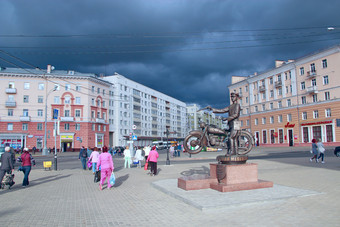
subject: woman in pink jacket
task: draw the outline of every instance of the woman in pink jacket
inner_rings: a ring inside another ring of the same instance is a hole
[[[101,173],[100,186],[100,190],[102,190],[102,186],[104,182],[106,179],[107,177],[108,189],[112,188],[111,187],[109,180],[110,181],[111,172],[115,169],[114,168],[112,157],[111,154],[108,153],[108,150],[106,146],[104,146],[102,150],[102,153],[99,155],[97,165],[97,170],[98,172],[100,166],[101,168]]]
[[[99,153],[97,149],[97,147],[94,147],[93,151],[90,156],[89,159],[90,162],[91,160],[92,164],[92,168],[93,174],[95,174],[98,160],[100,154]]]
[[[151,171],[150,175],[152,176],[157,175],[157,160],[159,156],[159,155],[156,149],[156,146],[153,146],[152,149],[149,154],[147,159],[147,163],[148,161],[151,167]]]

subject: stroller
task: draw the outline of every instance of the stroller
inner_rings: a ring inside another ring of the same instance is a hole
[[[1,183],[1,189],[5,189],[5,188],[7,185],[9,190],[15,183],[14,181],[14,177],[15,175],[13,173],[9,172],[10,173],[6,172],[4,177]]]

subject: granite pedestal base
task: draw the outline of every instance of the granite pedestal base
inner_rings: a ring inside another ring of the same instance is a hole
[[[245,190],[249,190],[263,188],[273,187],[273,182],[269,181],[259,180],[258,177],[258,169],[257,164],[253,163],[248,164],[229,165],[210,164],[210,176],[206,175],[195,175],[188,177],[182,177],[178,178],[178,187],[185,190],[193,190],[206,189],[210,188],[222,192],[227,192]]]

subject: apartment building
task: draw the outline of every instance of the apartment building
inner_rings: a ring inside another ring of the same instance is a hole
[[[188,125],[189,131],[193,130],[197,130],[200,129],[199,126],[199,122],[200,120],[209,124],[212,124],[220,128],[226,128],[226,124],[223,124],[221,115],[220,117],[211,112],[203,111],[197,111],[201,109],[202,108],[198,105],[196,104],[192,104],[187,106],[188,120]]]
[[[187,132],[186,115],[186,104],[174,98],[131,80],[117,73],[113,75],[105,76],[103,79],[113,84],[113,88],[112,97],[110,103],[109,113],[110,133],[110,144],[117,146],[123,146],[128,145],[131,140],[134,140],[134,146],[142,146],[151,144],[153,140],[166,140],[166,131],[170,131],[169,138],[172,140],[183,140]]]
[[[0,97],[0,136],[1,146],[5,146],[9,145],[15,148],[27,147],[31,149],[35,146],[37,149],[42,149],[44,145],[44,138],[48,149],[55,147],[55,122],[57,126],[57,134],[56,138],[57,148],[66,151],[72,151],[79,150],[80,146],[91,147],[101,147],[108,144],[109,139],[108,108],[110,90],[112,86],[110,83],[99,78],[94,74],[87,74],[71,71],[54,70],[54,66],[48,65],[46,70],[36,69],[6,68],[0,67],[0,91],[2,94]],[[58,115],[53,116],[54,111],[58,111]],[[46,123],[46,139],[45,136],[45,121]]]
[[[240,119],[242,128],[251,131],[255,137],[256,145],[261,146],[309,146],[313,138],[320,139],[327,145],[340,145],[340,80],[339,76],[340,72],[340,46],[336,46],[300,58],[295,60],[281,61],[275,61],[275,68],[262,73],[244,77],[236,76],[232,78],[232,84],[228,87],[230,92],[237,92],[240,94],[241,114]]]

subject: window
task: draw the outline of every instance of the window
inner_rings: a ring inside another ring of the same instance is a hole
[[[65,110],[64,115],[66,117],[70,117],[70,110]]]
[[[282,108],[282,101],[278,101],[278,108]]]
[[[301,90],[305,90],[305,82],[301,82],[300,87]]]
[[[65,131],[68,131],[70,128],[70,124],[69,123],[65,123],[64,126]]]
[[[97,107],[100,107],[100,100],[98,98],[97,103]]]
[[[97,118],[100,118],[100,112],[97,112]]]
[[[291,94],[293,90],[293,86],[291,85],[289,86],[290,92]]]
[[[317,84],[316,83],[316,79],[312,79],[311,84],[311,86],[316,86]]]
[[[323,68],[327,68],[327,59],[323,59],[322,62],[322,66]]]
[[[42,131],[43,129],[43,124],[41,123],[37,123],[37,129],[38,131]]]
[[[39,117],[43,117],[43,110],[42,109],[38,109],[37,112],[37,116]]]
[[[246,97],[246,103],[248,103],[248,97]]]
[[[291,105],[291,99],[287,99],[287,107],[290,107]]]
[[[309,143],[309,138],[308,127],[303,127],[303,142],[307,143],[308,141]]]
[[[289,93],[289,89],[287,85],[286,88],[286,93]]]
[[[100,94],[100,88],[97,88],[97,94]]]
[[[270,90],[270,96],[271,98],[274,97],[274,91],[272,90]]]
[[[256,93],[254,96],[254,102],[258,101],[257,100],[256,96],[257,97]],[[156,103],[156,105],[157,105],[157,104]]]
[[[314,94],[313,97],[313,102],[317,102],[318,98],[317,100],[317,94]]]
[[[288,75],[286,71],[285,74],[285,80],[288,80]]]
[[[265,104],[262,104],[262,110],[265,111],[266,109]]]
[[[101,131],[101,125],[98,125],[98,131]]]
[[[60,97],[58,96],[54,96],[54,104],[60,104]]]
[[[328,107],[325,111],[325,117],[331,117],[331,109],[329,108]]]
[[[310,63],[310,68],[311,72],[316,72],[315,65],[313,62],[311,65]]]
[[[69,84],[65,84],[65,91],[70,91],[71,89],[71,85]]]
[[[263,117],[262,120],[262,124],[266,124],[266,117]]]
[[[38,96],[38,103],[43,103],[43,96]]]
[[[80,117],[81,111],[77,109],[76,111],[75,109],[75,117]]]
[[[271,116],[270,119],[270,123],[273,124],[274,122],[274,116]]]
[[[304,67],[300,67],[300,75],[304,75]]]
[[[24,95],[23,100],[24,103],[28,103],[29,101],[29,96],[28,95]]]
[[[70,104],[70,96],[65,96],[65,101],[64,99],[65,104]]]
[[[75,129],[76,131],[80,131],[80,124],[78,123],[75,124]]]
[[[39,91],[40,90],[44,90],[44,86],[46,86],[42,83],[39,83],[38,86]]]
[[[282,115],[279,115],[278,118],[278,122],[281,123],[282,123],[283,118]]]
[[[273,82],[273,77],[270,77],[269,80],[269,82],[272,86]]]
[[[263,137],[263,143],[266,144],[267,142],[267,131],[265,130],[262,131]]]
[[[93,110],[91,113],[91,118],[94,118],[95,116],[95,112]]]
[[[29,82],[25,82],[24,84],[24,88],[25,90],[29,90],[30,88],[30,83]]]
[[[266,93],[264,93],[266,92],[262,93],[262,99],[265,100],[266,98]]]
[[[81,98],[80,97],[76,97],[75,100],[76,105],[77,104],[81,104]]]
[[[302,96],[301,98],[301,102],[302,104],[306,104],[306,96]]]
[[[302,120],[307,120],[307,112],[302,112]]]
[[[103,126],[103,130],[105,133],[106,129],[106,125]]]
[[[255,121],[255,125],[258,125],[258,118],[256,118]]]
[[[319,115],[318,110],[314,110],[313,113],[313,118],[315,119],[319,117]]]
[[[325,100],[330,100],[330,92],[325,92]]]
[[[8,123],[7,125],[7,129],[8,131],[12,131],[13,129],[13,123]]]
[[[281,74],[278,74],[277,77],[277,81],[281,82],[279,81],[283,80],[281,78]]]
[[[92,86],[91,90],[94,94],[95,90],[95,88],[96,87]]]
[[[324,76],[323,77],[323,83],[324,85],[328,85],[329,83],[328,75]]]
[[[81,91],[81,85],[76,85],[76,91]]]
[[[254,112],[258,112],[258,106],[255,106],[254,108]]]
[[[245,91],[248,92],[248,86],[245,86]]]
[[[103,101],[102,106],[103,107],[105,108],[106,107],[106,103],[107,102]]]
[[[274,109],[274,104],[272,103],[270,103],[270,108],[271,110]]]
[[[92,131],[95,131],[95,124],[92,124]]]
[[[292,121],[292,115],[291,114],[287,114],[287,121],[290,122]]]
[[[8,116],[13,116],[13,109],[8,109]]]
[[[23,116],[27,117],[28,115],[29,117],[28,109],[23,109]]]
[[[27,123],[23,123],[22,125],[22,129],[23,131],[27,131],[28,129],[28,124]]]
[[[249,126],[249,120],[246,120],[246,125]]]
[[[94,98],[92,98],[91,103],[92,107],[93,106],[95,105],[95,101]]]

